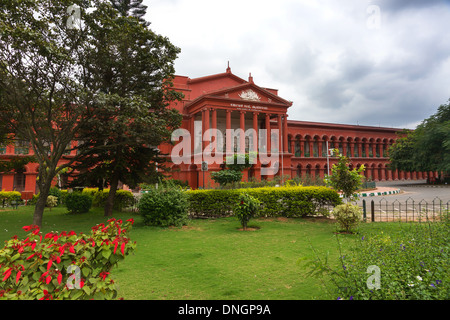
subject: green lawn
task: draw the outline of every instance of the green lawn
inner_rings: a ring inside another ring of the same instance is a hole
[[[307,277],[306,261],[298,261],[303,257],[315,257],[311,245],[321,253],[329,252],[332,260],[339,256],[334,222],[321,219],[251,219],[249,227],[259,227],[256,231],[240,231],[238,219],[228,218],[209,220],[193,220],[183,228],[161,228],[144,226],[140,217],[136,214],[115,212],[115,217],[123,219],[134,218],[136,222],[130,235],[131,239],[137,241],[137,249],[134,255],[128,256],[112,273],[119,287],[119,296],[125,299],[186,300],[192,299],[221,300],[248,299],[293,300],[334,298],[327,295],[320,281],[316,278]],[[44,234],[50,231],[70,231],[89,233],[92,226],[107,220],[102,214],[102,209],[93,209],[87,214],[73,215],[67,214],[65,208],[55,208],[45,212],[43,230]],[[21,238],[25,236],[22,226],[31,224],[34,207],[22,207],[17,210],[0,209],[0,241],[9,240],[14,234]],[[373,223],[362,226],[362,232],[375,231],[381,227],[396,226],[388,223],[379,224]],[[342,241],[344,249],[350,244],[349,239],[353,239],[361,235],[337,235]]]

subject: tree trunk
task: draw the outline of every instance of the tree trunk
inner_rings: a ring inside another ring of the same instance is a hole
[[[114,174],[110,183],[110,189],[105,205],[104,212],[104,216],[107,217],[112,216],[114,204],[115,195],[116,193],[119,181],[119,176],[115,174]]]
[[[50,181],[45,183],[40,189],[40,191],[38,199],[35,208],[33,218],[33,225],[37,225],[40,229],[42,227],[42,223],[44,210],[46,205],[46,201],[49,194],[49,192],[51,185],[51,179]]]

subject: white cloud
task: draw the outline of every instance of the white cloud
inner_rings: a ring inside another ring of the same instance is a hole
[[[223,72],[229,60],[233,73],[245,79],[250,71],[259,86],[279,89],[280,96],[295,103],[289,112],[290,119],[329,122],[404,127],[411,127],[436,111],[438,106],[446,102],[450,96],[449,84],[450,74],[450,38],[445,36],[445,32],[450,29],[450,7],[447,1],[425,1],[381,0],[368,2],[357,0],[333,1],[329,0],[315,1],[281,0],[275,2],[266,0],[223,1],[203,0],[153,0],[144,2],[149,7],[147,16],[154,31],[167,37],[182,50],[176,65],[176,73],[193,78]],[[368,29],[367,20],[374,18],[372,13],[368,14],[367,9],[369,5],[379,6],[379,29]]]

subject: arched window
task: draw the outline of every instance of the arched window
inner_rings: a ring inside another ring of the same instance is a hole
[[[16,170],[14,177],[13,189],[20,192],[25,190],[25,183],[26,177],[24,173],[26,171],[22,169],[20,170]]]

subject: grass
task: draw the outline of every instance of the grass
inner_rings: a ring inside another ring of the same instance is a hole
[[[335,224],[329,220],[319,219],[255,219],[250,221],[249,227],[259,227],[254,231],[239,231],[240,225],[237,219],[231,218],[204,220],[191,220],[188,225],[182,228],[161,228],[144,226],[141,217],[132,213],[114,212],[114,217],[123,219],[134,218],[136,222],[130,235],[132,240],[137,241],[136,255],[128,256],[112,273],[119,287],[119,297],[126,299],[153,300],[241,300],[292,300],[329,299],[319,279],[306,276],[308,270],[306,261],[299,258],[315,258],[311,244],[318,252],[330,252],[330,260],[337,261],[338,255],[336,236],[343,240],[356,238],[360,235],[335,235]],[[94,208],[88,214],[72,215],[67,213],[65,208],[58,207],[44,213],[42,232],[73,230],[77,232],[89,233],[92,226],[107,220],[103,215],[102,209]],[[26,233],[22,230],[22,226],[31,224],[34,207],[21,207],[16,210],[0,209],[0,241],[9,240],[14,234],[23,239]],[[362,226],[363,232],[378,231],[381,224],[372,223]],[[383,230],[391,228],[395,231],[398,224],[383,223]],[[344,248],[352,242],[343,241]]]

